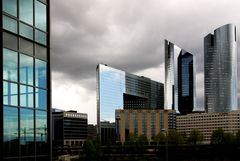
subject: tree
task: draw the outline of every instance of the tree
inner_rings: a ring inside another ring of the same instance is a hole
[[[100,160],[101,154],[101,149],[100,144],[99,142],[95,140],[87,139],[84,144],[83,149],[84,152],[86,156],[86,158],[85,156],[86,161],[92,160],[90,161],[96,161]]]
[[[231,133],[224,133],[224,144],[234,144],[236,141],[235,136]]]
[[[167,138],[166,138],[169,144],[177,144],[175,145],[180,144],[184,142],[184,139],[182,135],[175,130],[169,130],[167,133]]]
[[[239,129],[235,136],[235,140],[236,144],[240,144],[240,131]]]
[[[197,144],[197,142],[199,142],[203,141],[203,135],[198,129],[195,129],[191,130],[191,131],[188,138],[187,139],[189,143],[193,144]]]
[[[214,130],[211,137],[211,144],[224,144],[224,130],[221,128],[217,128],[219,129]]]
[[[165,133],[160,132],[156,135],[155,135],[153,139],[156,144],[157,142],[157,146],[159,144],[163,144],[166,140],[166,138],[164,134]]]

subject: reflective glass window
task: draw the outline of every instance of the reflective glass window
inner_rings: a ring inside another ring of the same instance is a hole
[[[40,29],[44,31],[46,31],[46,14],[47,10],[46,9],[46,5],[36,0],[35,1],[35,26]]]
[[[32,85],[33,85],[33,58],[29,56],[22,54],[20,54],[20,82],[25,84]]]
[[[46,76],[47,78],[46,73],[46,62],[45,62],[41,60],[35,59],[35,82],[36,86],[46,88]]]
[[[11,34],[4,32],[3,33],[3,47],[10,48],[8,49],[18,50],[18,41],[17,37]]]
[[[33,99],[34,95],[33,91],[33,87],[26,86],[24,85],[20,85],[20,106],[27,107],[33,107]]]
[[[41,89],[37,88],[35,90],[35,102],[36,102],[35,106],[36,108],[45,109],[47,108],[47,94],[46,90]]]
[[[49,153],[47,151],[48,148],[47,147],[47,112],[45,111],[40,111],[36,110],[36,151],[38,155],[41,154],[41,155]]]
[[[9,50],[5,48],[3,48],[3,79],[8,80],[9,80],[17,82],[18,80],[18,56],[17,52],[15,52],[11,50]]]
[[[44,45],[48,44],[47,43],[46,33],[43,32],[38,30],[35,30],[35,41]]]
[[[18,110],[17,108],[7,107],[9,106],[4,106],[3,115],[4,119],[3,120],[3,133],[4,149],[3,147],[4,155],[7,156],[17,156],[18,154],[19,141],[18,140]]]
[[[20,38],[19,41],[19,51],[26,54],[31,55],[33,55],[33,43],[27,40]]]
[[[17,21],[16,20],[4,15],[3,16],[3,28],[7,30],[12,32],[17,33]]]
[[[19,33],[20,35],[30,39],[33,40],[33,28],[32,27],[22,23],[19,23]]]
[[[17,0],[4,0],[2,1],[3,5],[3,11],[16,17],[17,17]]]
[[[18,91],[17,84],[4,81],[3,84],[3,102],[5,105],[9,105],[16,106],[18,105]]]
[[[33,110],[29,109],[20,109],[20,136],[21,154],[24,155],[30,155],[34,153],[34,119]]]
[[[20,20],[25,22],[31,25],[33,25],[33,0],[19,0],[19,16]]]
[[[39,45],[35,44],[35,54],[36,58],[42,59],[43,60],[47,60],[47,48]]]

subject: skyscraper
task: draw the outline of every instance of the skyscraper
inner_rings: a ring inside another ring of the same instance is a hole
[[[174,44],[166,40],[165,41],[165,76],[164,105],[164,109],[169,109],[169,110],[173,109],[182,114],[190,113],[194,109],[195,99],[195,89],[194,82],[195,84],[194,69],[194,56],[190,53],[180,48]]]
[[[50,9],[48,0],[2,0],[0,2],[2,11],[1,22],[1,43],[0,75],[2,82],[0,85],[1,93],[0,102],[1,106],[0,111],[0,135],[1,143],[0,160],[3,161],[43,161],[41,160],[51,161],[51,129],[50,125],[51,113],[51,99],[50,95],[51,91],[50,78],[50,42],[49,9]]]
[[[206,112],[229,112],[233,110],[236,110],[238,106],[237,101],[237,58],[236,27],[232,24],[227,24],[214,30],[214,34],[208,34],[204,39],[204,61],[205,83],[205,108]]]
[[[101,121],[106,121],[115,122],[115,109],[163,109],[163,103],[164,99],[163,94],[163,84],[152,80],[148,78],[134,75],[105,65],[99,64],[97,67],[97,115],[98,133],[101,134],[100,127]]]

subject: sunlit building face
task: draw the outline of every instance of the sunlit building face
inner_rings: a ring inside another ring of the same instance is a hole
[[[3,140],[3,149],[1,153],[0,160],[19,160],[24,161],[26,157],[28,161],[38,161],[42,160],[51,161],[51,146],[50,119],[51,115],[50,96],[50,61],[49,38],[50,34],[49,19],[49,0],[1,0],[2,14],[1,18],[2,24],[2,30],[1,35],[2,39],[1,46],[1,78],[2,82],[0,88],[2,89],[0,102],[2,107],[0,108],[1,128],[1,140]]]

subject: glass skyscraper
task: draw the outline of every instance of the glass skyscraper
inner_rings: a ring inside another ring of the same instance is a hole
[[[98,133],[101,133],[100,129],[100,125],[102,121],[106,121],[115,122],[115,110],[118,109],[163,109],[164,94],[163,90],[163,84],[152,80],[148,78],[144,77],[137,76],[102,64],[97,65],[97,115]]]
[[[195,87],[194,64],[194,56],[190,53],[180,48],[174,44],[166,40],[165,41],[165,79],[164,102],[164,109],[169,110],[175,110],[180,113],[183,114],[189,113],[193,111],[195,102]]]
[[[2,89],[0,102],[1,106],[0,111],[0,122],[1,130],[0,134],[1,142],[0,160],[3,161],[43,161],[41,160],[51,161],[51,133],[50,129],[51,107],[50,93],[51,89],[50,82],[50,43],[49,39],[50,35],[49,16],[49,0],[1,0],[2,17],[1,18],[1,52],[0,67],[2,84],[1,82],[0,89]]]
[[[238,90],[237,85],[237,48],[236,27],[232,24],[227,24],[214,30],[214,34],[208,34],[204,39],[204,61],[205,83],[205,108],[206,112],[229,112],[233,110],[237,110],[238,108],[237,94]]]

